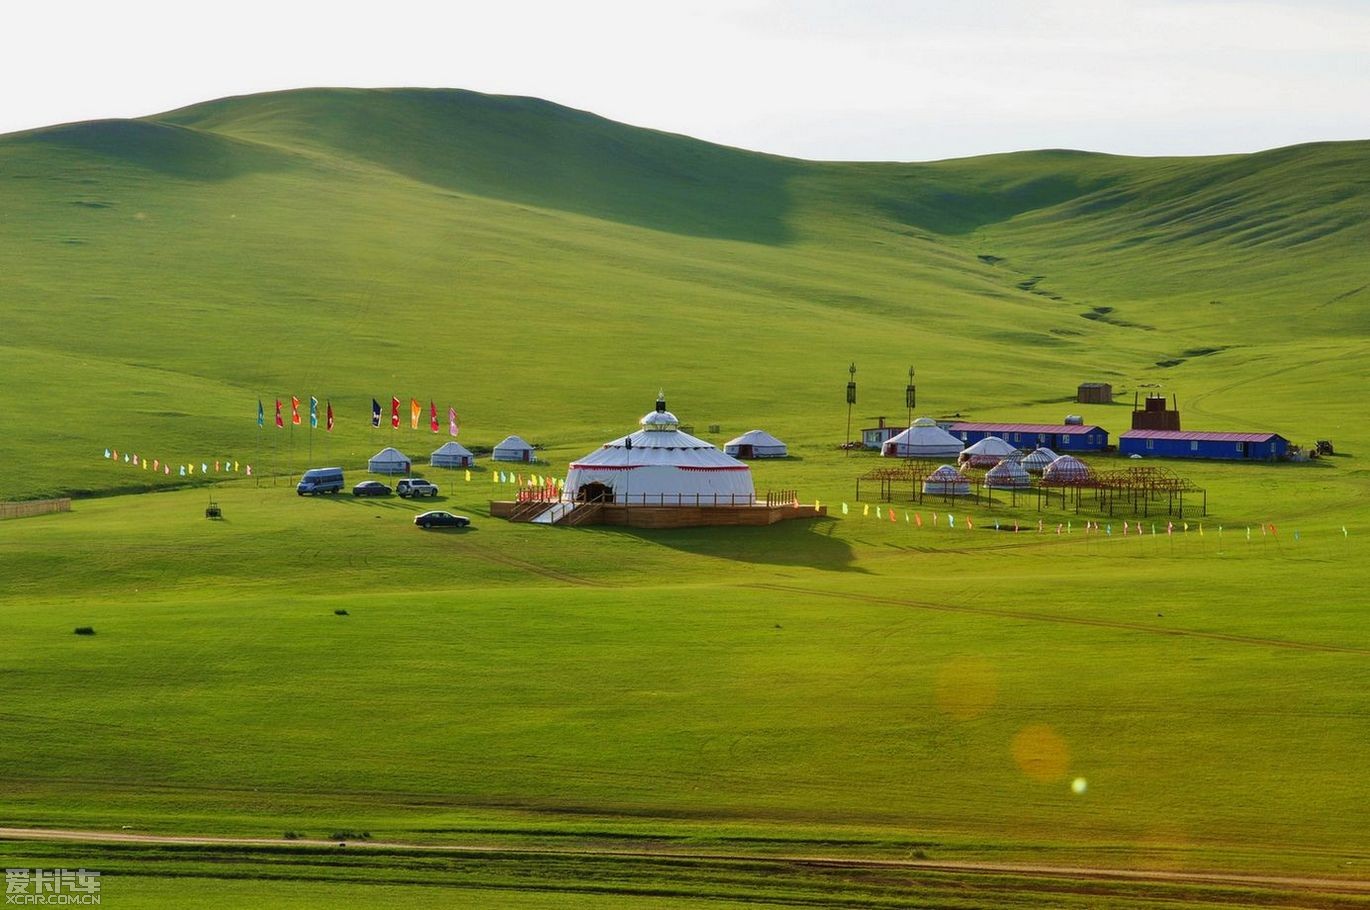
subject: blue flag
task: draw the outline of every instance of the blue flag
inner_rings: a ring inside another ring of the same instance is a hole
[[[309,400],[309,410],[310,428],[317,428],[318,424],[318,419],[317,408],[318,402],[316,398],[311,396]]]
[[[373,398],[372,405],[372,413],[371,422],[373,427],[379,427],[381,420],[381,406],[379,402]]]
[[[259,399],[258,403],[257,422],[258,427],[260,428],[264,427],[264,410],[262,401]]]

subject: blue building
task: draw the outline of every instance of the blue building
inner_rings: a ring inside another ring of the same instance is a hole
[[[1096,425],[959,422],[947,426],[948,431],[968,446],[990,436],[995,436],[1026,452],[1041,446],[1046,446],[1059,454],[1104,451],[1109,447],[1108,432]]]
[[[1196,458],[1242,460],[1273,460],[1287,457],[1289,441],[1278,434],[1156,430],[1128,430],[1119,437],[1119,449],[1122,454],[1164,458]]]

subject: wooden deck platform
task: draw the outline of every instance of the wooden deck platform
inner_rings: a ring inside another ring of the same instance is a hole
[[[782,521],[823,517],[827,515],[827,507],[810,505],[769,505],[762,503],[751,505],[691,505],[673,506],[601,503],[583,505],[571,512],[559,524],[582,526],[595,524],[645,528],[674,528],[720,526],[768,526]],[[514,501],[490,501],[490,516],[517,521],[531,521],[534,516],[528,514],[527,504]],[[586,514],[584,520],[576,520],[583,509]]]

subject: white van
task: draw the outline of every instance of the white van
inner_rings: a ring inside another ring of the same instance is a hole
[[[344,475],[341,467],[327,467],[311,469],[305,472],[297,486],[297,494],[301,496],[311,494],[339,493],[344,488]]]

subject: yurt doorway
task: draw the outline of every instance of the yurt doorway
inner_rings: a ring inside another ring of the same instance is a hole
[[[577,501],[589,503],[606,502],[613,502],[614,494],[612,488],[599,482],[592,482],[581,486],[577,493]]]
[[[754,445],[742,444],[737,446],[737,457],[740,459],[750,459],[754,458]]]

